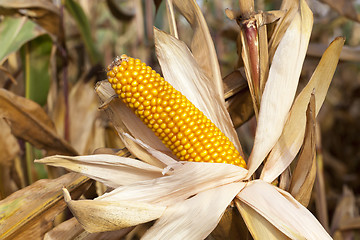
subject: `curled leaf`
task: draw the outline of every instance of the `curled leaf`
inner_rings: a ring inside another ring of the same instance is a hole
[[[10,124],[12,131],[14,135],[31,143],[38,148],[47,150],[49,155],[59,153],[57,154],[77,155],[77,152],[66,142],[56,134],[54,126],[51,120],[42,108],[36,103],[28,99],[16,95],[4,89],[0,89],[0,116],[7,119]]]

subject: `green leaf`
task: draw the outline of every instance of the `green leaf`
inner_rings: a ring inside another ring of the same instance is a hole
[[[37,38],[29,42],[23,47],[21,52],[23,61],[24,73],[26,85],[26,98],[30,99],[36,102],[41,105],[44,105],[46,102],[50,84],[50,78],[49,67],[50,57],[52,46],[52,41],[48,34]]]
[[[30,21],[25,17],[21,18],[5,17],[0,24],[0,47],[1,45],[0,52],[0,64],[6,59],[8,55],[16,51],[27,42],[45,33],[45,31],[38,27],[34,22]]]
[[[68,12],[69,12],[76,22],[78,26],[81,36],[83,39],[85,46],[90,58],[91,63],[94,65],[100,62],[100,55],[96,48],[93,40],[92,40],[90,23],[89,22],[83,10],[79,4],[72,0],[66,0],[65,2],[65,6]]]

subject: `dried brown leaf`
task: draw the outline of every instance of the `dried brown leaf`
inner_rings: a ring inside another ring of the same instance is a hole
[[[83,190],[89,186],[89,178],[73,173],[69,173],[59,178],[50,180],[40,180],[29,186],[14,193],[0,202],[0,210],[1,214],[0,225],[0,239],[42,239],[44,234],[53,227],[53,221],[56,216],[65,209],[66,205],[63,198],[61,187],[65,186],[74,194],[73,197],[77,198],[82,194]]]
[[[291,182],[289,191],[294,197],[297,200],[306,207],[309,203],[316,175],[316,161],[315,128],[316,121],[315,118],[316,109],[315,108],[315,96],[316,95],[312,94],[310,100],[306,113],[307,118],[306,125],[305,136],[302,150],[300,153],[298,161],[293,174]]]
[[[4,165],[8,166],[11,165],[13,159],[16,157],[20,150],[17,140],[13,134],[12,135],[10,127],[8,124],[5,119],[0,118],[0,130],[1,128],[0,135],[0,165]]]
[[[134,228],[130,228],[122,229],[117,231],[97,233],[92,233],[86,232],[79,222],[78,222],[76,218],[72,218],[60,224],[44,235],[44,240],[72,239],[85,240],[118,240]]]
[[[237,70],[235,70],[224,78],[224,88],[225,92],[224,94],[226,99],[227,108],[235,128],[235,129],[240,126],[248,120],[254,115],[254,110],[253,108],[251,95],[248,88],[246,80],[242,77],[241,73]]]
[[[342,196],[339,200],[334,213],[331,226],[331,232],[334,232],[339,229],[344,229],[354,227],[356,224],[356,219],[353,223],[351,220],[355,218],[357,214],[356,199],[354,194],[348,187],[344,187]],[[357,219],[359,227],[360,222]]]
[[[8,14],[12,15],[15,13],[26,16],[30,19],[38,24],[51,34],[56,36],[59,42],[63,42],[64,36],[64,32],[61,26],[60,21],[60,12],[59,8],[50,1],[42,0],[34,0],[30,1],[22,0],[0,0],[0,11],[4,14]]]
[[[193,36],[191,44],[191,50],[197,63],[208,77],[214,81],[216,88],[215,90],[220,96],[223,100],[223,87],[221,74],[215,49],[210,33],[203,15],[200,9],[195,0],[172,0],[173,4],[177,7],[180,12],[187,20],[190,24],[193,29]]]
[[[326,96],[327,91],[331,81],[337,65],[339,56],[344,42],[344,38],[337,38],[332,42],[327,50],[324,54],[319,63],[309,82],[297,97],[292,107],[282,133],[278,141],[270,153],[267,161],[262,172],[261,178],[268,182],[272,182],[293,160],[301,146],[303,140],[305,128],[306,118],[305,112],[313,89],[315,89],[316,110],[316,114],[318,113]]]
[[[4,89],[0,89],[0,116],[8,120],[13,134],[18,137],[23,139],[29,142],[38,148],[47,150],[49,155],[57,153],[60,154],[73,155],[77,155],[77,152],[66,142],[56,134],[54,126],[52,122],[40,105],[28,99],[16,95],[11,92]]]

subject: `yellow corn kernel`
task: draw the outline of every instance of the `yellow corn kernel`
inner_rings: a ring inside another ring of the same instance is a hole
[[[188,161],[225,163],[237,165],[246,168],[246,163],[229,139],[198,109],[183,95],[175,89],[150,67],[136,59],[123,55],[118,57],[108,66],[107,71],[108,80],[116,92],[126,105],[132,109],[135,113],[162,141],[180,160]]]

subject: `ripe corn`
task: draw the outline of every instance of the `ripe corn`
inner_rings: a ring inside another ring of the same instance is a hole
[[[124,55],[118,57],[108,66],[107,71],[108,80],[116,92],[126,105],[131,108],[134,112],[161,140],[180,160],[188,161],[226,163],[246,167],[245,162],[230,140],[197,108],[183,95],[175,89],[150,67],[136,59]]]

